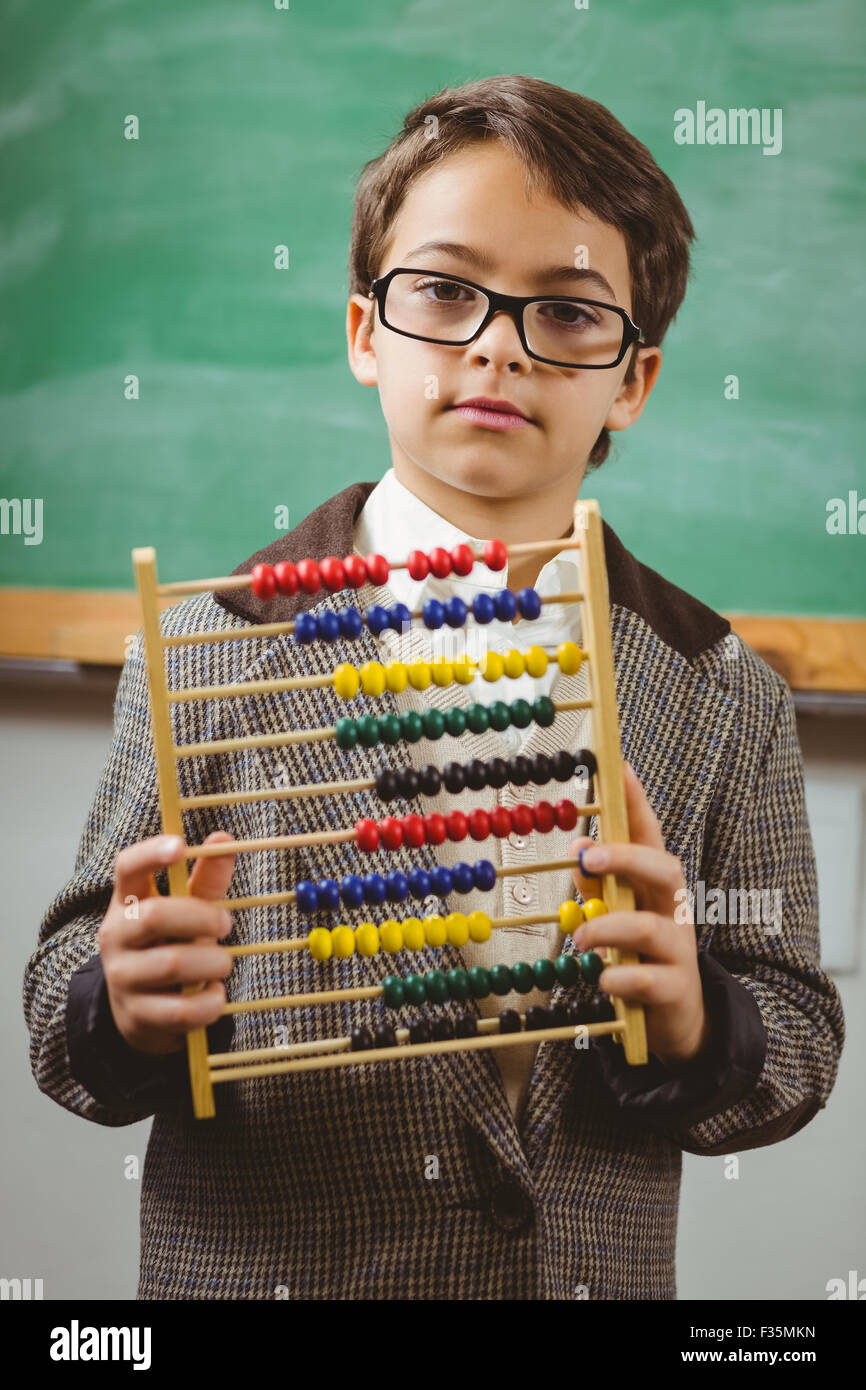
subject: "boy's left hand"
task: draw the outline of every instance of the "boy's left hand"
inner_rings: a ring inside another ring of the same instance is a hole
[[[685,891],[675,898],[676,891],[687,889],[680,860],[666,851],[659,823],[635,773],[626,762],[624,769],[630,841],[597,846],[590,838],[578,838],[570,848],[572,855],[585,846],[594,845],[584,856],[585,868],[619,874],[634,887],[636,910],[611,912],[583,923],[572,936],[580,951],[611,947],[640,954],[640,964],[607,966],[600,976],[598,989],[644,1007],[648,1050],[670,1068],[689,1061],[705,1051],[711,1034],[697,961],[697,939]],[[575,884],[584,898],[603,897],[601,880],[585,877],[576,866],[573,872]],[[681,917],[685,906],[689,920],[681,923],[673,918],[677,908]]]

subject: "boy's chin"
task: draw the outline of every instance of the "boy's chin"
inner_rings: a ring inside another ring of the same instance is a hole
[[[443,483],[478,496],[501,497],[517,496],[536,490],[539,482],[536,468],[521,460],[479,456],[460,458],[453,451],[446,459],[433,461],[428,470]]]

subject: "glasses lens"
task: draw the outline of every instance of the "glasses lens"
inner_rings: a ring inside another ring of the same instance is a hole
[[[527,343],[531,350],[539,356],[570,364],[589,366],[603,366],[613,364],[619,355],[623,338],[624,320],[612,310],[588,304],[573,303],[567,300],[549,300],[528,305],[524,312],[524,324]]]
[[[388,286],[385,317],[395,329],[441,342],[463,343],[469,340],[482,321],[488,305],[486,296],[463,284],[440,277],[413,272],[402,272],[394,276]]]

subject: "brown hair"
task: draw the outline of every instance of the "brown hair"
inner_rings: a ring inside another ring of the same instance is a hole
[[[363,166],[356,189],[349,248],[349,294],[367,294],[376,275],[396,217],[413,179],[434,163],[474,143],[498,138],[521,159],[527,170],[526,190],[529,196],[539,185],[568,208],[582,207],[623,233],[632,283],[632,318],[641,328],[647,345],[660,345],[684,298],[689,271],[689,242],[696,238],[692,222],[671,180],[661,170],[648,150],[600,102],[531,76],[500,75],[441,90],[412,109],[386,151]],[[592,448],[587,472],[603,463],[610,450],[610,432],[604,428]],[[637,349],[635,345],[624,381],[631,382]],[[430,117],[437,117],[436,138],[429,138]]]

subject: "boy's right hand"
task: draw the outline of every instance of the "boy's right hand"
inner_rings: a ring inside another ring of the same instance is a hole
[[[128,1044],[147,1055],[166,1055],[184,1047],[186,1032],[215,1023],[221,1014],[227,998],[223,980],[233,968],[234,957],[217,942],[232,931],[232,913],[206,900],[225,898],[234,868],[235,854],[196,860],[189,881],[190,897],[159,895],[152,874],[182,858],[186,847],[181,837],[160,835],[131,845],[116,855],[114,893],[97,935],[110,1006],[116,1026]],[[204,844],[233,839],[225,830],[210,833]],[[180,986],[204,982],[204,987],[195,993],[181,994]]]

